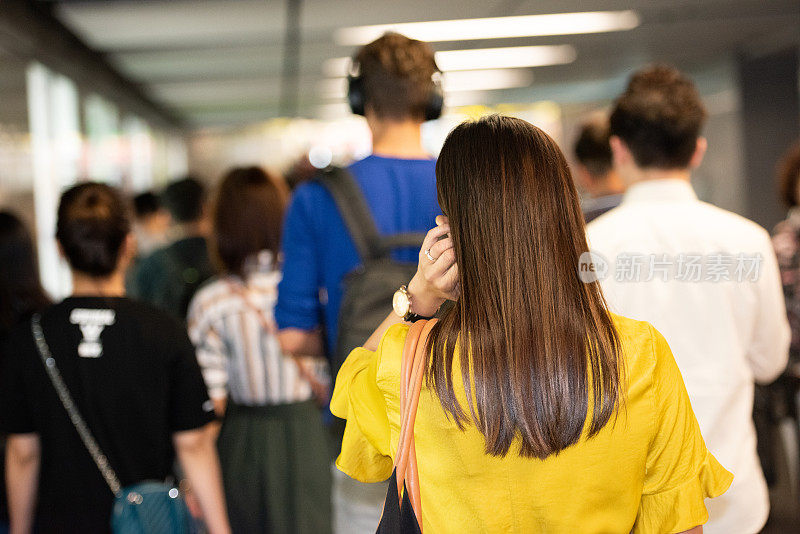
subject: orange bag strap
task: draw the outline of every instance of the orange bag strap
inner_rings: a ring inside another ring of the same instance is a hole
[[[400,401],[401,409],[401,425],[397,452],[395,456],[395,465],[398,488],[398,495],[401,496],[405,484],[418,523],[422,528],[420,489],[414,438],[414,427],[422,383],[426,371],[427,353],[427,340],[430,332],[438,319],[432,319],[427,321],[421,320],[414,323],[410,328],[407,335],[402,356],[401,367]]]

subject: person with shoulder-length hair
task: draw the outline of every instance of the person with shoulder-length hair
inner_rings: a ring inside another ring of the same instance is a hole
[[[179,460],[212,534],[229,534],[219,467],[212,434],[213,410],[189,339],[181,324],[153,307],[125,298],[124,278],[135,248],[127,206],[116,189],[100,183],[84,183],[68,189],[61,197],[57,214],[56,240],[72,274],[72,294],[61,302],[48,307],[9,334],[0,373],[0,432],[9,433],[6,460],[11,532],[23,534],[34,530],[39,533],[111,533],[112,506],[118,489],[149,481],[164,481],[170,477],[175,456]],[[99,453],[90,451],[72,418],[77,410],[115,477],[95,463]],[[46,356],[48,368],[57,368],[64,384],[51,379],[43,361]],[[74,404],[61,401],[65,386]]]
[[[0,346],[9,333],[19,322],[29,319],[32,314],[46,307],[51,301],[42,287],[39,278],[34,243],[26,226],[15,214],[9,211],[0,211]],[[8,532],[8,516],[5,486],[4,438],[0,435],[0,533]],[[4,354],[0,353],[0,362]]]
[[[4,338],[18,322],[29,318],[31,314],[47,306],[51,302],[40,282],[34,242],[24,223],[11,211],[0,211],[0,339]]]
[[[418,272],[403,291],[414,315],[432,316],[446,299],[455,300],[432,331],[427,344],[428,363],[414,429],[424,532],[635,532],[640,533],[701,532],[707,515],[703,500],[724,493],[733,478],[706,449],[679,372],[666,341],[651,325],[607,312],[600,285],[582,265],[588,251],[578,199],[565,158],[554,141],[541,130],[520,119],[492,116],[460,125],[449,134],[437,161],[437,190],[445,217],[429,232],[420,252]],[[379,481],[390,476],[398,440],[400,372],[403,347],[409,326],[392,314],[362,347],[352,352],[339,373],[331,405],[333,413],[348,420],[338,468],[358,480]]]
[[[220,415],[225,414],[218,443],[230,519],[234,533],[325,533],[331,530],[331,476],[326,433],[315,400],[327,402],[329,382],[318,375],[314,362],[321,362],[322,346],[316,349],[317,360],[281,351],[273,315],[280,278],[278,254],[287,193],[282,183],[258,167],[233,168],[224,176],[212,205],[211,256],[220,274],[198,291],[189,308],[188,324],[209,393]]]

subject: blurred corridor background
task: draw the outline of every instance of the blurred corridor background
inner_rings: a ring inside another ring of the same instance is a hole
[[[649,62],[667,61],[686,71],[698,84],[710,112],[708,157],[694,179],[701,198],[751,217],[769,229],[781,216],[773,181],[774,163],[798,132],[797,56],[800,21],[800,4],[794,0],[640,1],[521,1],[395,2],[386,0],[192,1],[2,1],[0,13],[0,204],[22,207],[38,230],[44,285],[58,297],[67,293],[67,278],[59,264],[51,231],[58,192],[80,178],[106,181],[132,192],[147,190],[188,171],[210,181],[232,164],[257,162],[284,175],[333,162],[343,163],[370,153],[370,137],[364,119],[350,115],[345,99],[348,58],[358,47],[391,28],[432,43],[445,76],[446,115],[424,127],[425,144],[435,154],[449,129],[464,118],[496,110],[516,115],[538,124],[562,144],[572,142],[578,122],[589,112],[605,108],[634,69]]]
[[[71,293],[69,269],[59,255],[54,233],[58,198],[67,187],[83,181],[97,181],[118,187],[127,195],[160,190],[171,181],[191,174],[213,188],[231,166],[260,165],[293,186],[329,165],[346,165],[372,153],[371,132],[364,117],[353,115],[347,102],[347,75],[353,73],[350,59],[357,49],[391,30],[430,43],[442,73],[444,115],[422,126],[424,148],[436,156],[450,130],[465,119],[496,112],[522,118],[550,133],[569,158],[580,127],[588,117],[605,114],[634,71],[650,63],[666,62],[686,73],[697,85],[709,114],[703,134],[708,140],[708,153],[691,181],[700,199],[742,215],[770,230],[787,215],[776,185],[776,162],[800,136],[800,2],[796,0],[537,0],[467,0],[434,2],[411,0],[0,0],[0,207],[20,214],[35,236],[41,281],[55,301]],[[798,451],[781,455],[796,465],[779,465],[773,491],[774,532],[790,532],[797,523],[798,482],[785,473],[798,473]]]

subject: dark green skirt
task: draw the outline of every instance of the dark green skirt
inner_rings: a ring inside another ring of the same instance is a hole
[[[251,407],[229,404],[219,437],[218,445],[229,515],[233,532],[239,534],[284,533],[331,533],[331,476],[327,438],[320,413],[312,401],[299,403],[259,407]]]

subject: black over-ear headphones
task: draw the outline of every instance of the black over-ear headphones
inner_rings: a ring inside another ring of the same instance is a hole
[[[366,99],[363,80],[358,64],[355,62],[348,75],[347,79],[348,85],[348,102],[351,110],[354,114],[364,116]],[[437,70],[431,77],[431,86],[426,104],[424,116],[425,121],[438,119],[442,113],[444,102],[443,91],[441,81],[441,72]]]

